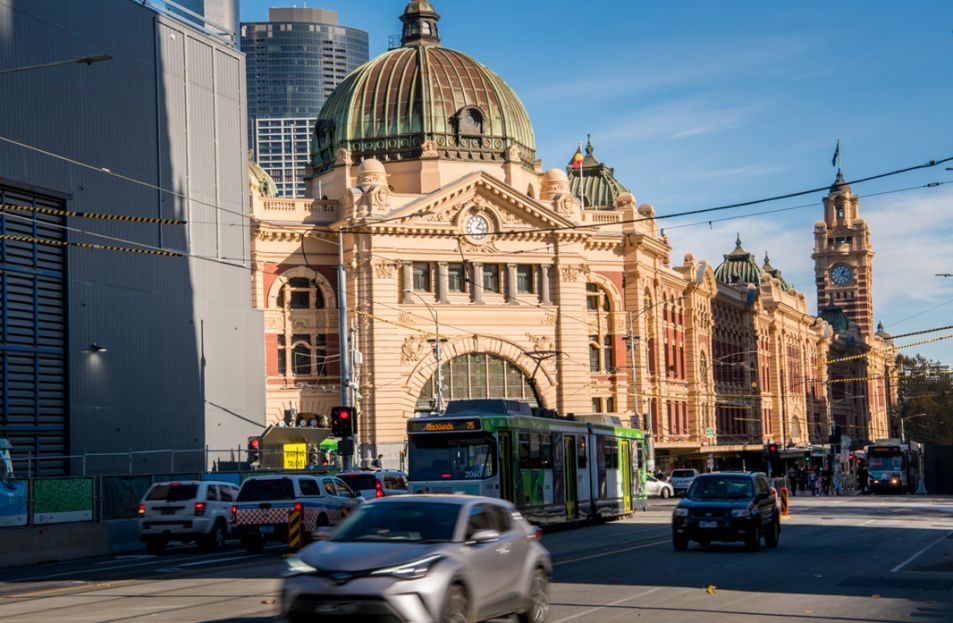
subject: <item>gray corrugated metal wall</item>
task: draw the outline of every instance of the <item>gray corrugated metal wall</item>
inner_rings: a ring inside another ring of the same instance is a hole
[[[55,0],[0,0],[0,64],[9,68],[96,53],[112,54],[113,60],[88,66],[73,65],[0,76],[4,93],[0,135],[175,192],[169,194],[0,140],[0,180],[67,196],[66,208],[91,212],[189,219],[187,227],[70,219],[70,241],[124,244],[95,234],[179,250],[209,259],[167,258],[71,248],[68,254],[68,290],[71,451],[235,447],[264,423],[264,364],[261,346],[262,318],[249,303],[248,220],[238,215],[246,211],[244,60],[238,51],[128,0],[87,0],[81,3]],[[169,457],[156,454],[136,467],[163,470]],[[96,356],[88,351],[93,341],[110,349]],[[90,468],[117,469],[101,461]],[[176,469],[191,468],[177,459]]]

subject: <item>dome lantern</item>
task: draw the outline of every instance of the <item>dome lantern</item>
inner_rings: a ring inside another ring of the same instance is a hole
[[[428,0],[412,0],[407,6],[400,18],[404,25],[401,40],[402,46],[427,45],[439,45],[440,41],[437,23],[440,17]]]

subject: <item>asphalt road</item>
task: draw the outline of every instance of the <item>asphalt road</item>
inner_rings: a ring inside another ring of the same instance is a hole
[[[693,546],[685,553],[671,548],[669,521],[674,502],[658,502],[629,520],[552,532],[543,537],[555,560],[550,623],[634,621],[688,622],[803,621],[873,622],[900,621],[953,621],[953,499],[902,497],[794,498],[791,517],[783,524],[780,548],[751,554],[738,545]],[[252,557],[237,547],[212,555],[188,548],[173,549],[161,556],[137,555],[0,570],[0,621],[45,622],[165,621],[266,623],[275,619],[282,551],[277,548]]]

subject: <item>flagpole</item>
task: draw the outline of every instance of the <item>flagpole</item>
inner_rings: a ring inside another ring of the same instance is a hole
[[[584,170],[583,166],[584,160],[584,155],[583,158],[580,162],[580,194],[581,206],[582,210],[585,210],[584,183]],[[581,141],[579,143],[579,153],[582,154]]]

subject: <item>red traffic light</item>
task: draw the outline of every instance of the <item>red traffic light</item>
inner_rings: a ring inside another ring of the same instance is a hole
[[[249,440],[248,444],[250,449],[256,450],[260,448],[260,439],[258,438],[253,438]]]
[[[778,452],[778,448],[777,444],[770,444],[769,447],[769,452],[774,453]]]
[[[350,415],[350,411],[346,409],[342,409],[339,413],[339,417],[341,420],[345,420],[349,419]]]

